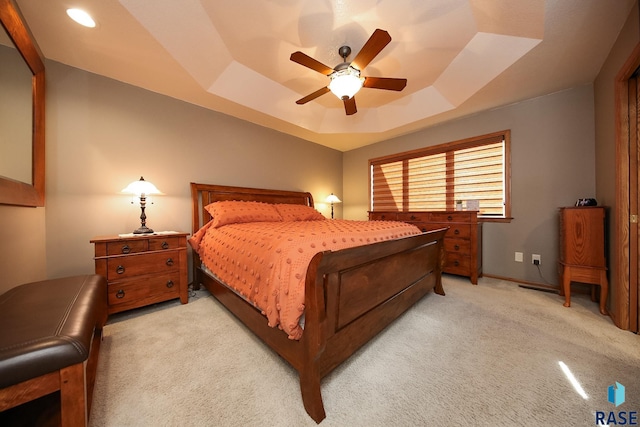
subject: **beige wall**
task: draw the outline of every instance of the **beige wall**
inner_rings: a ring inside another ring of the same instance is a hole
[[[47,279],[46,270],[46,257],[45,208],[31,208],[0,205],[0,294],[22,283]]]
[[[47,208],[25,208],[0,206],[0,292],[27,281],[93,272],[91,236],[127,232],[139,226],[139,207],[118,191],[142,174],[166,193],[147,208],[149,226],[157,230],[174,229],[190,231],[189,181],[312,191],[317,202],[333,191],[345,201],[336,207],[336,216],[352,219],[366,219],[368,199],[367,159],[374,157],[505,129],[512,129],[512,195],[514,220],[508,224],[486,224],[484,230],[484,268],[486,273],[541,283],[545,280],[556,284],[557,234],[556,207],[571,204],[577,197],[595,197],[603,204],[612,205],[614,198],[614,160],[613,77],[639,39],[636,6],[594,85],[569,90],[476,115],[344,154],[223,115],[50,61],[47,62]],[[533,252],[542,254],[542,279],[529,261]],[[514,251],[524,251],[526,263],[514,263]],[[329,208],[318,203],[318,207],[328,216]]]
[[[595,131],[596,153],[596,194],[599,201],[603,204],[611,207],[609,218],[609,230],[613,232],[615,222],[613,212],[615,201],[616,184],[615,179],[616,172],[615,151],[615,93],[614,82],[617,74],[640,41],[640,29],[638,4],[636,4],[630,13],[629,17],[604,64],[594,84],[595,102]],[[609,264],[610,270],[609,277],[614,278],[618,274],[615,270],[616,264],[612,262],[615,258],[619,249],[612,244],[609,247]],[[614,280],[610,287],[610,301],[615,298],[617,284]]]
[[[342,187],[342,156],[340,152],[170,98],[60,64],[47,61],[47,92],[46,209],[0,207],[3,234],[0,256],[7,268],[21,269],[10,277],[3,273],[1,287],[8,288],[46,273],[47,278],[93,272],[93,246],[88,242],[93,236],[131,232],[140,225],[140,203],[131,204],[131,198],[119,193],[128,183],[143,176],[166,194],[147,207],[147,225],[156,230],[191,230],[190,182],[311,191],[319,210],[328,216],[331,211],[321,201],[332,192],[339,193]],[[341,207],[337,206],[336,215],[341,216]]]
[[[485,273],[524,281],[557,284],[558,234],[557,208],[574,204],[577,198],[595,197],[595,150],[593,116],[593,88],[588,85],[485,112],[408,135],[344,153],[344,217],[350,219],[366,219],[368,202],[368,159],[385,155],[485,134],[511,128],[512,146],[512,209],[513,221],[509,223],[485,223],[483,233],[483,265]],[[541,254],[541,277],[536,267],[531,264],[532,253]],[[524,253],[524,262],[514,262],[516,251]]]

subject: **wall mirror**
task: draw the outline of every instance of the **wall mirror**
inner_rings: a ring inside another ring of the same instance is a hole
[[[45,78],[44,59],[17,5],[14,0],[0,0],[0,61],[3,65],[0,71],[0,159],[0,204],[27,206],[44,206],[45,166],[45,131],[44,127],[45,97]]]

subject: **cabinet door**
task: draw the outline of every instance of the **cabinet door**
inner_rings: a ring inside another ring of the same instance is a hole
[[[605,249],[604,212],[604,208],[594,208],[585,207],[581,208],[565,208],[562,212],[562,231],[563,247],[561,252],[565,263],[575,265],[602,268],[606,268]]]

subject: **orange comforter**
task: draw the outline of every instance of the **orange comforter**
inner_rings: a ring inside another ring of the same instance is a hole
[[[270,326],[282,328],[291,339],[300,339],[303,329],[298,322],[304,311],[305,292],[304,281],[309,262],[316,253],[327,250],[336,250],[403,237],[422,233],[416,226],[400,222],[382,221],[317,220],[312,221],[256,222],[224,225],[218,228],[211,227],[210,221],[190,239],[190,243],[206,267],[225,283],[266,315]]]

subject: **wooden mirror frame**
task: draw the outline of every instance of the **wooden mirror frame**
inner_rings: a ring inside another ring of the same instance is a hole
[[[7,33],[33,74],[32,83],[32,110],[33,114],[32,145],[32,184],[21,182],[0,176],[0,204],[36,207],[44,206],[45,192],[45,70],[43,57],[17,5],[14,0],[0,0],[0,23]]]

